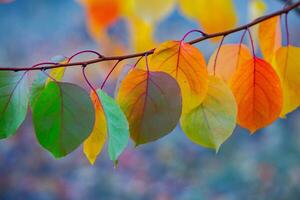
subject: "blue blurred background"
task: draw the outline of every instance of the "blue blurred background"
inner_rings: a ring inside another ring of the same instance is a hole
[[[16,135],[8,139],[0,141],[0,199],[8,200],[13,199],[41,200],[64,199],[90,199],[135,200],[139,199],[148,200],[238,200],[242,199],[261,200],[296,200],[300,198],[300,111],[295,111],[285,119],[281,119],[251,137],[245,129],[237,128],[232,136],[221,148],[220,152],[216,154],[211,150],[200,147],[190,142],[182,132],[179,127],[172,133],[158,141],[135,149],[131,143],[120,159],[119,166],[116,170],[108,157],[106,151],[102,152],[95,165],[91,167],[83,155],[81,147],[63,159],[56,160],[37,143],[31,123],[30,113]],[[28,66],[41,61],[45,61],[58,54],[68,56],[79,50],[92,49],[101,51],[98,44],[91,38],[86,27],[85,13],[83,7],[77,2],[73,0],[17,0],[9,4],[0,4],[0,66]],[[178,39],[190,29],[197,28],[197,24],[181,15],[177,7],[171,14],[158,23],[155,32],[155,39],[159,42],[169,39]],[[292,44],[300,46],[300,16],[291,12],[289,19]],[[124,43],[128,43],[128,27],[125,20],[120,20],[109,31],[119,37]],[[247,15],[249,0],[235,0],[236,7],[239,17],[239,24],[245,23],[250,20]],[[205,54],[207,59],[217,45],[208,41],[197,45]],[[66,80],[77,82],[83,84],[81,74],[75,70],[69,71]],[[276,0],[266,0],[269,12],[282,8],[283,4]],[[91,79],[96,82],[104,76],[101,70],[94,73],[90,72]],[[235,42],[239,41],[240,34],[236,34],[229,37],[226,42]],[[113,95],[114,81],[110,81],[106,90]]]

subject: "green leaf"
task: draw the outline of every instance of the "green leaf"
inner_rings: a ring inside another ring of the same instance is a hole
[[[101,103],[103,107],[106,119],[108,135],[108,152],[111,160],[116,161],[122,152],[123,152],[126,147],[128,143],[129,133],[129,126],[126,118],[123,112],[120,107],[115,101],[114,99],[109,96],[104,92],[101,90],[97,90],[97,93],[101,101]]]
[[[233,95],[230,89],[226,83],[220,79],[213,76],[209,77],[208,93],[203,102],[189,113],[182,116],[181,120],[181,124],[182,128],[185,133],[192,141],[205,147],[212,148],[218,151],[221,145],[232,133],[234,129],[236,124],[237,110],[237,106]]]
[[[0,74],[0,139],[6,138],[15,134],[15,133],[19,127],[25,119],[27,112],[29,95],[29,91],[27,83],[27,75],[23,72],[18,72],[2,71]]]
[[[44,148],[48,150],[57,158],[65,156],[74,150],[88,137],[92,130],[94,125],[95,111],[92,103],[87,92],[83,89],[75,85],[70,83],[54,82],[50,82],[37,98],[36,102],[33,105],[33,121],[36,134],[38,141]]]

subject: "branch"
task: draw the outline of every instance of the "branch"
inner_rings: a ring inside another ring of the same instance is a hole
[[[17,68],[18,67],[12,68],[9,67],[5,68],[0,68],[0,71],[26,71],[41,70],[54,69],[52,68],[70,67],[87,66],[91,64],[107,61],[115,61],[119,62],[126,59],[129,59],[141,57],[145,55],[149,55],[153,54],[155,49],[152,49],[147,51],[138,53],[119,56],[104,56],[100,54],[103,57],[100,57],[96,59],[89,60],[81,62],[77,62],[62,64],[57,64],[53,65],[53,63],[46,64],[46,66],[40,67],[43,64],[37,64],[33,66],[29,67]],[[206,34],[201,37],[195,39],[188,42],[190,44],[195,44],[208,39],[222,36],[224,37],[230,34],[238,32],[244,30],[248,29],[253,26],[269,19],[273,17],[282,15],[283,14],[288,14],[290,11],[295,9],[300,6],[300,1],[297,1],[297,2],[286,7],[280,10],[264,16],[260,17],[249,23],[238,27],[236,28],[221,32],[210,34]]]
[[[289,0],[277,0],[285,4],[286,5],[292,5],[293,3],[293,1]],[[296,8],[295,10],[294,8],[295,13],[299,15],[300,15],[300,10]]]

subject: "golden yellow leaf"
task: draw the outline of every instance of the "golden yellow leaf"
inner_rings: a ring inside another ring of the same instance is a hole
[[[179,4],[180,8],[184,15],[188,16],[197,20],[200,24],[204,32],[209,34],[224,31],[235,27],[237,22],[237,18],[233,2],[232,0],[179,0]],[[218,38],[214,38],[213,41],[218,41]]]
[[[300,48],[291,45],[286,47],[282,47],[277,51],[276,56],[276,63],[275,68],[281,80],[283,91],[283,108],[281,113],[281,117],[286,117],[284,116],[299,107],[300,103]]]
[[[93,130],[88,138],[84,141],[83,148],[84,153],[87,158],[92,165],[93,165],[101,151],[106,141],[107,135],[107,128],[104,110],[103,109],[101,103],[98,98],[96,93],[92,91],[90,96],[94,104],[95,112],[95,122]]]
[[[204,58],[201,52],[195,47],[187,43],[179,41],[169,41],[162,44],[156,48],[154,53],[151,58],[150,66],[150,70],[155,71],[162,71],[167,73],[174,77],[178,82],[181,89],[183,104],[183,113],[187,113],[192,109],[201,104],[206,94],[208,85],[208,75]]]

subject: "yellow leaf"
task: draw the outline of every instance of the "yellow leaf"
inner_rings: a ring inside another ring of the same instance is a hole
[[[270,63],[272,63],[274,57],[276,52],[281,46],[282,39],[281,36],[280,17],[276,16],[259,24],[259,34],[258,36],[260,48],[263,55],[266,61]]]
[[[262,0],[251,0],[250,3],[249,7],[250,15],[250,19],[252,20],[257,18],[261,16],[265,13],[267,5],[266,7],[266,5],[264,1]]]
[[[146,22],[136,17],[134,17],[132,16],[128,18],[130,22],[131,28],[131,32],[132,44],[136,52],[145,51],[153,48],[157,45],[156,44],[153,38],[154,33],[153,30],[153,24],[148,22]]]
[[[209,34],[224,31],[235,27],[237,22],[237,18],[233,2],[232,0],[179,0],[179,5],[182,12],[186,15],[199,21],[200,24],[203,29],[203,31]],[[218,41],[218,38],[214,38],[213,41]]]
[[[107,127],[106,123],[105,114],[100,101],[99,100],[97,96],[98,95],[93,92],[91,92],[91,98],[94,104],[95,112],[95,122],[94,127],[89,137],[84,141],[83,148],[84,153],[87,158],[92,165],[93,165],[101,151],[106,141],[107,135]]]
[[[233,95],[230,89],[226,83],[222,80],[213,76],[209,77],[208,91],[206,96],[203,102],[193,110],[187,114],[182,116],[181,120],[181,124],[182,128],[185,133],[192,141],[205,147],[212,148],[217,151],[222,143],[224,143],[232,133],[234,129],[236,124],[237,110],[237,106]]]
[[[183,104],[183,108],[182,112],[185,113],[189,112],[192,109],[201,104],[206,94],[208,85],[208,75],[204,58],[201,52],[195,47],[187,43],[182,42],[178,41],[169,41],[160,45],[155,51],[151,58],[150,70],[155,71],[162,71],[167,73],[174,77],[178,82],[181,89]]]
[[[53,81],[52,78],[56,80],[56,81],[60,81],[63,77],[66,69],[65,67],[60,67],[62,68],[56,68],[52,69],[49,75],[51,76],[49,77],[48,77],[45,83],[46,86],[49,82]],[[68,59],[66,58],[58,63],[62,64],[66,64],[68,61]]]
[[[225,81],[229,81],[232,76],[237,69],[239,65],[242,65],[247,61],[252,58],[251,52],[249,50],[245,45],[241,44],[224,44],[226,45],[222,45],[220,49],[216,61],[216,57],[218,50],[216,50],[210,58],[208,65],[208,71],[210,75],[215,75],[221,78]]]
[[[167,16],[173,9],[175,5],[175,0],[150,0],[152,1],[146,0],[131,0],[133,1],[132,6],[133,6],[132,11],[133,9],[134,14],[144,21],[149,23],[150,22],[156,22]]]
[[[283,108],[281,113],[281,117],[283,117],[300,106],[300,52],[300,48],[291,45],[286,47],[282,47],[277,51],[276,56],[276,63],[275,68],[280,77],[283,90]]]

